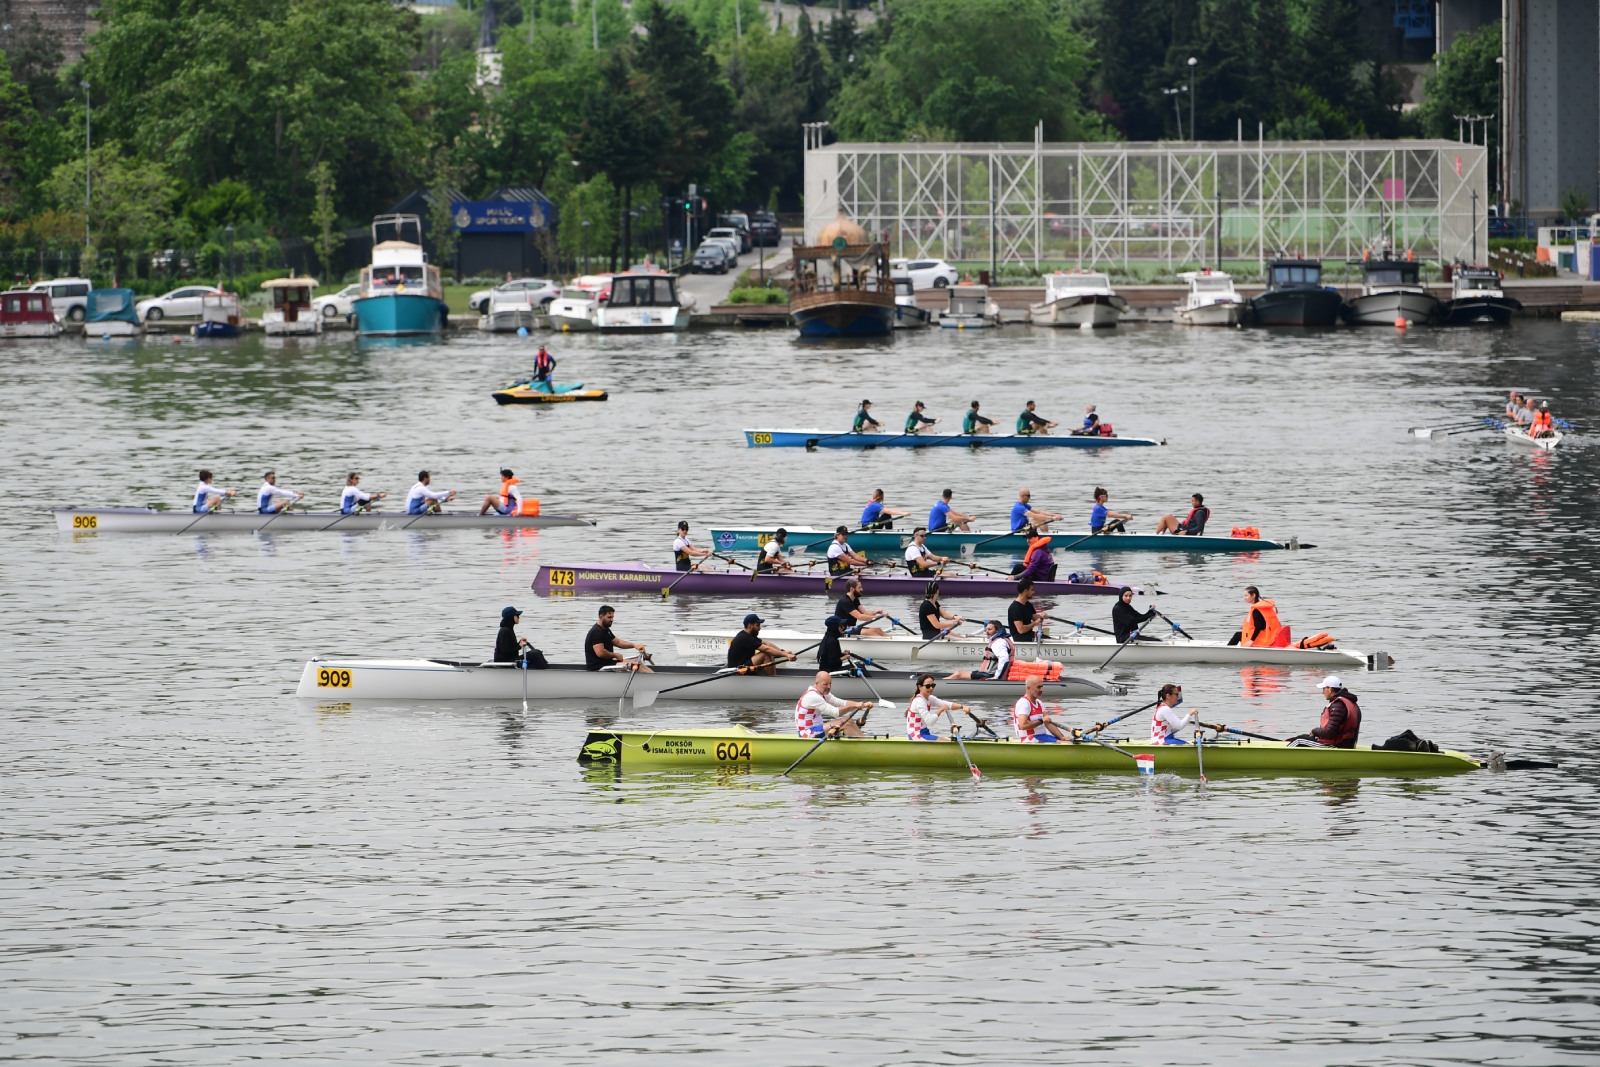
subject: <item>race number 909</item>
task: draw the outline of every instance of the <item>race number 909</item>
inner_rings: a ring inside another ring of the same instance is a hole
[[[334,669],[324,668],[318,670],[318,686],[325,688],[350,688],[352,684],[351,673],[348,669]]]

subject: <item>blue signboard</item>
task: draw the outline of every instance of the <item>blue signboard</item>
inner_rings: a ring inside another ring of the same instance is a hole
[[[548,205],[543,202],[515,202],[492,201],[488,202],[452,202],[454,229],[464,233],[524,232],[544,230],[550,225]]]

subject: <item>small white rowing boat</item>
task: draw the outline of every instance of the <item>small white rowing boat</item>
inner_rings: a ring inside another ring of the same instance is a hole
[[[1520,427],[1514,426],[1506,426],[1503,431],[1507,444],[1540,450],[1548,451],[1556,449],[1565,436],[1559,431],[1554,431],[1551,435],[1536,438]]]
[[[1255,647],[1185,639],[1176,634],[1131,645],[1118,654],[1115,663],[1127,665],[1202,664],[1233,667],[1252,666],[1387,669],[1395,662],[1386,653],[1327,647],[1311,649]],[[842,637],[841,648],[889,667],[924,665],[936,669],[976,666],[983,658],[986,643],[981,635],[957,636],[927,642],[918,636],[898,635],[889,637]],[[1017,642],[1019,659],[1047,659],[1091,667],[1105,661],[1119,647],[1110,636],[1077,634],[1067,637],[1051,637],[1039,642]],[[719,631],[672,631],[679,656],[702,659],[724,657],[732,633]],[[821,640],[821,635],[779,630],[762,630],[763,638],[780,643],[808,644]]]

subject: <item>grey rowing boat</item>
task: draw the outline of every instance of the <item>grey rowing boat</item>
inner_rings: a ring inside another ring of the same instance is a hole
[[[540,528],[596,525],[592,520],[564,515],[477,515],[469,513],[411,514],[391,512],[307,512],[295,511],[266,514],[245,510],[223,510],[201,514],[145,508],[52,508],[59,531],[74,533],[195,533],[277,531],[445,530],[475,528]]]

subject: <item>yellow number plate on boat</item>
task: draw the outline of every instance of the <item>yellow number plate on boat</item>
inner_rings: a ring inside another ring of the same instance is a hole
[[[318,671],[318,687],[347,688],[351,687],[351,672],[347,669],[332,669],[324,668]]]
[[[721,742],[716,745],[715,752],[715,757],[718,761],[725,762],[749,761],[751,759],[749,742]]]
[[[549,573],[549,585],[556,586],[571,587],[575,586],[575,572],[570,569],[553,569]]]
[[[97,529],[98,523],[98,518],[94,515],[75,515],[73,518],[73,527],[76,529]]]
[[[772,445],[772,435],[769,433],[751,433],[751,443],[754,445]]]

